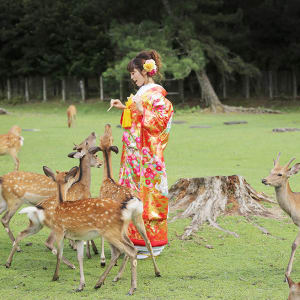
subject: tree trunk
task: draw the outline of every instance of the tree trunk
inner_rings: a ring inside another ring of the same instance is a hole
[[[292,85],[293,95],[293,99],[296,99],[298,95],[297,94],[297,78],[295,69],[293,69],[292,72]]]
[[[104,101],[103,86],[103,79],[102,74],[99,78],[99,82],[100,92],[100,100],[103,101]]]
[[[46,78],[44,75],[42,81],[43,79],[43,102],[46,102],[47,100],[47,83]]]
[[[61,82],[62,84],[62,102],[65,103],[66,101],[66,82],[65,77],[64,77]]]
[[[245,98],[248,99],[250,98],[250,80],[248,75],[245,75]]]
[[[26,102],[29,102],[29,82],[28,77],[25,77],[25,98]]]
[[[208,103],[209,107],[212,111],[213,112],[225,112],[224,108],[222,104],[219,100],[217,95],[216,94],[204,69],[203,70],[194,72],[196,73],[196,75],[197,79],[203,93],[204,98],[207,103]]]
[[[272,70],[269,70],[268,73],[268,84],[269,98],[272,99],[273,99],[273,78],[272,74],[273,76]]]
[[[11,100],[11,82],[10,78],[7,78],[7,99],[10,100]]]
[[[85,86],[83,78],[82,80],[80,80],[79,84],[80,86],[81,98],[84,103],[86,99],[85,90]]]
[[[222,176],[195,178],[185,179],[187,178],[180,179],[171,187],[169,192],[170,206],[170,211],[177,213],[171,221],[181,218],[186,218],[191,217],[192,221],[185,229],[182,238],[185,239],[198,230],[201,225],[205,222],[209,222],[211,225],[228,233],[238,236],[237,234],[221,228],[216,222],[218,216],[226,214],[236,214],[245,216],[258,215],[269,217],[276,217],[264,207],[258,201],[266,201],[275,203],[272,199],[261,193],[256,192],[246,181],[242,176],[236,175],[231,176]]]

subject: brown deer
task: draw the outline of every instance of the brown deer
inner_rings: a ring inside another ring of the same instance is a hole
[[[276,160],[274,160],[274,167],[266,178],[262,179],[262,183],[266,185],[270,185],[275,188],[276,198],[278,203],[282,210],[286,212],[292,219],[295,225],[299,227],[300,225],[300,193],[292,192],[288,181],[290,176],[298,173],[300,169],[300,163],[296,164],[290,168],[289,166],[295,158],[292,158],[286,165],[282,166],[279,165],[279,161],[280,153],[279,153]],[[300,242],[300,230],[297,235],[295,240],[292,245],[292,249],[290,259],[287,268],[286,272],[286,276],[290,275],[295,254],[297,248]]]
[[[48,198],[56,195],[56,184],[51,179],[44,175],[35,173],[18,171],[14,171],[0,177],[0,214],[5,213],[1,220],[4,227],[7,232],[10,239],[13,243],[15,239],[9,225],[11,219],[19,208],[24,204],[34,205]],[[68,198],[70,200],[76,200],[83,196],[89,197],[90,179],[90,166],[96,167],[100,167],[102,163],[97,156],[93,156],[90,154],[80,160],[81,169],[80,178],[86,187],[84,195],[76,193],[77,186],[79,183],[75,184],[70,191]],[[74,148],[82,149],[84,147],[95,146],[96,136],[94,132],[79,145]],[[51,235],[45,245],[50,249],[52,249],[53,243]]]
[[[289,286],[289,293],[288,300],[300,300],[300,282],[296,283],[294,283],[292,279],[288,276],[286,276],[287,281]]]
[[[114,181],[112,172],[111,161],[111,151],[118,153],[118,148],[115,146],[113,146],[113,139],[111,126],[106,123],[105,128],[104,135],[100,137],[99,151],[100,150],[103,152],[104,170],[103,178],[100,190],[100,198],[108,197],[116,201],[122,202],[129,198],[136,197],[138,198],[137,192],[119,184]],[[147,236],[142,217],[142,212],[138,217],[140,221],[140,226],[139,231],[141,235],[145,242],[146,246],[151,254],[152,261],[153,261],[155,271],[157,268],[151,244]],[[116,281],[120,279],[125,267],[128,258],[125,257],[121,266],[118,274],[113,281]],[[101,265],[102,266],[106,265],[105,264],[104,245],[104,241],[102,237]]]
[[[20,135],[22,130],[19,126],[15,125],[9,130],[8,134],[4,134],[0,135],[0,155],[6,155],[6,154],[10,155],[13,159],[15,164],[15,170],[19,170],[20,161],[19,160],[17,156],[20,149],[23,144],[24,138]]]
[[[71,127],[72,127],[75,121],[77,112],[75,105],[70,105],[67,110],[68,124],[69,129]]]
[[[131,263],[131,286],[128,294],[132,295],[137,286],[136,278],[137,274],[137,261],[136,257],[137,251],[127,235],[128,224],[132,220],[139,229],[142,225],[139,218],[143,210],[143,204],[138,198],[134,197],[127,198],[123,203],[109,198],[89,198],[71,202],[66,200],[66,195],[69,188],[75,181],[78,167],[74,167],[68,172],[64,172],[55,174],[47,167],[43,167],[45,174],[51,178],[57,183],[57,187],[56,206],[54,210],[52,205],[48,208],[45,201],[38,207],[31,207],[23,208],[19,213],[26,213],[30,220],[29,227],[17,237],[12,253],[16,250],[18,242],[31,232],[37,232],[45,225],[54,231],[58,250],[56,268],[53,277],[54,282],[59,278],[59,271],[60,263],[63,252],[63,239],[66,237],[77,241],[77,254],[80,270],[80,283],[77,291],[83,291],[85,284],[83,268],[83,241],[103,235],[110,245],[112,250],[112,258],[109,265],[96,283],[95,288],[100,288],[104,283],[106,277],[116,262],[121,253],[125,253],[130,259]],[[160,276],[160,272],[156,268],[156,276]]]

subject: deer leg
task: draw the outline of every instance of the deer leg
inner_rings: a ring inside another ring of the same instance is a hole
[[[96,284],[94,288],[96,289],[101,287],[104,283],[104,281],[110,271],[115,264],[118,259],[120,255],[121,254],[119,249],[115,246],[111,244],[110,243],[111,249],[111,253],[112,255],[111,260],[108,266],[101,276],[100,277]]]
[[[113,280],[113,282],[116,282],[121,278],[124,271],[129,258],[126,254],[123,259],[123,261],[121,265],[118,273]]]
[[[136,255],[132,257],[130,257],[131,263],[131,287],[128,293],[128,295],[133,295],[134,292],[137,288],[137,262]]]
[[[92,239],[91,241],[92,248],[93,250],[95,255],[99,254],[98,253],[98,250],[96,246],[94,241]]]
[[[14,236],[11,230],[10,231],[9,223],[11,219],[22,204],[22,202],[15,202],[14,205],[14,207],[10,208],[10,206],[2,218],[1,221],[5,229],[8,234],[8,235],[12,242],[16,241],[15,240]],[[19,253],[21,251],[19,247],[18,246],[17,250]]]
[[[300,242],[300,230],[297,235],[295,240],[292,245],[292,249],[290,259],[287,267],[286,274],[288,276],[290,275],[292,268],[292,266],[296,250]]]
[[[11,156],[13,160],[15,165],[15,169],[13,170],[18,171],[19,169],[19,164],[20,164],[19,160],[17,156],[17,153],[15,149],[11,149],[9,153]]]
[[[100,256],[101,267],[105,267],[106,263],[106,261],[104,249],[104,239],[105,238],[101,237],[101,258]]]
[[[8,268],[12,265],[11,264],[14,254],[18,248],[18,246],[19,242],[28,236],[33,235],[40,231],[41,230],[43,226],[40,223],[36,224],[34,224],[30,219],[30,223],[28,227],[28,228],[20,233],[19,234],[13,244],[13,246],[6,263],[5,265],[7,269]]]
[[[144,240],[147,248],[150,253],[154,268],[156,277],[161,277],[159,269],[156,263],[155,257],[154,256],[152,247],[150,242],[147,236],[146,231],[142,217],[142,215],[139,215],[133,218],[133,222],[137,229],[140,234]]]
[[[52,250],[56,248],[54,248],[55,235],[54,231],[51,231],[51,232],[45,243],[45,245],[48,249]]]
[[[90,249],[90,245],[89,241],[86,241],[86,254],[88,259],[91,259]]]
[[[85,285],[85,281],[83,267],[84,248],[84,241],[76,241],[77,251],[77,257],[79,265],[80,273],[80,282],[79,287],[75,290],[78,292],[82,291],[84,289]]]
[[[57,252],[57,262],[55,272],[52,280],[55,281],[59,279],[59,272],[60,264],[62,257],[63,254],[64,238],[62,233],[58,233],[56,234]]]
[[[55,255],[57,255],[57,250],[54,246],[55,235],[54,231],[52,231],[49,236],[45,243],[45,246]],[[64,264],[66,264],[69,268],[74,269],[75,269],[75,265],[73,264],[67,259],[63,256],[62,255],[62,260]]]

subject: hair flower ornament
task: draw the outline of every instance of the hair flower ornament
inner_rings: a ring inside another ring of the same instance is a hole
[[[152,59],[148,59],[150,60],[146,60],[143,66],[144,70],[146,70],[148,75],[151,76],[155,75],[157,71],[157,67],[155,61]]]

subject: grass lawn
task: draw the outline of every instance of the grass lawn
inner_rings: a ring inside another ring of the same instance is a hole
[[[178,220],[169,224],[169,244],[157,260],[162,274],[162,278],[155,278],[150,260],[138,261],[138,289],[131,299],[286,299],[288,292],[288,286],[283,280],[290,253],[290,248],[298,230],[289,218],[284,217],[281,221],[256,217],[257,223],[268,229],[272,236],[263,235],[258,229],[239,216],[227,216],[218,218],[219,225],[239,234],[241,238],[235,238],[205,224],[193,239],[182,242],[178,237],[191,220]],[[274,197],[274,189],[261,184],[261,179],[268,174],[278,153],[282,151],[281,164],[285,163],[292,157],[297,157],[296,162],[300,162],[300,132],[273,133],[271,129],[281,127],[300,127],[300,109],[291,107],[283,114],[252,114],[208,114],[190,110],[177,110],[173,120],[185,122],[173,125],[168,147],[165,152],[165,156],[170,186],[182,177],[197,177],[234,174],[243,175],[254,188]],[[68,104],[54,103],[40,104],[40,103],[15,106],[0,105],[13,113],[0,116],[0,134],[7,132],[12,125],[17,124],[24,129],[38,128],[40,131],[23,131],[24,145],[19,154],[21,170],[42,173],[43,164],[55,170],[67,170],[78,164],[77,160],[68,158],[67,154],[72,152],[73,143],[79,143],[94,130],[98,136],[103,134],[105,124],[109,122],[112,126],[115,143],[121,150],[121,141],[122,129],[118,128],[120,112],[116,110],[107,111],[108,103],[77,104],[78,113],[76,127],[67,129],[66,108]],[[42,245],[50,231],[46,228],[34,236],[24,240],[21,244],[22,252],[15,255],[11,268],[7,269],[3,266],[11,249],[11,243],[5,231],[0,228],[0,262],[1,299],[128,299],[126,295],[130,285],[130,269],[128,265],[122,280],[116,284],[111,282],[117,271],[114,267],[100,291],[92,289],[102,272],[99,256],[84,260],[86,283],[86,289],[80,293],[73,292],[79,283],[79,269],[71,270],[62,264],[58,283],[51,281],[57,259]],[[93,169],[91,191],[93,196],[98,196],[103,169]],[[27,226],[27,218],[22,215],[17,215],[12,219],[11,227],[15,235]],[[13,170],[13,160],[7,156],[0,156],[0,176]],[[300,254],[296,253],[292,277],[296,281],[300,281]],[[118,177],[120,155],[112,154],[114,177]],[[66,244],[64,255],[77,265],[76,252],[72,251]],[[292,190],[300,192],[300,182],[297,175],[290,179]],[[225,121],[242,121],[249,123],[238,125],[223,125]],[[189,128],[192,126],[209,126],[209,128]],[[106,256],[110,256],[110,249],[106,246]],[[205,248],[209,243],[214,249]],[[32,246],[25,246],[29,242],[33,242]],[[100,242],[96,242],[100,249]]]

